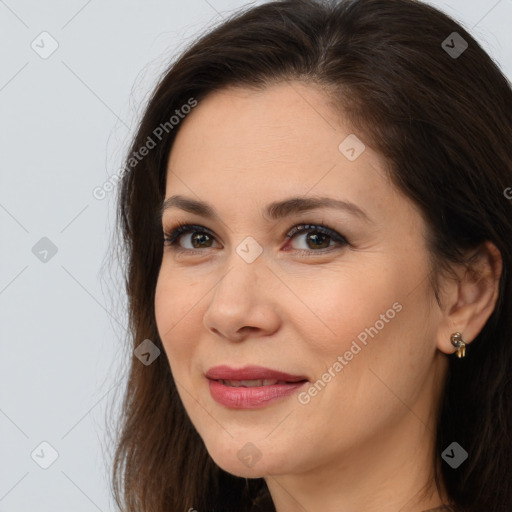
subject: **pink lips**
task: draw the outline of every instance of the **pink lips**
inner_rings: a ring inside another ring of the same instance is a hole
[[[213,399],[219,403],[229,408],[240,409],[250,409],[262,407],[273,401],[291,394],[304,385],[309,380],[304,376],[294,375],[258,366],[249,366],[239,369],[234,369],[224,365],[209,368],[205,375],[209,382],[209,388]],[[248,387],[248,383],[232,382],[236,387],[224,381],[246,381],[249,380],[261,380],[278,381],[264,385],[252,385]]]

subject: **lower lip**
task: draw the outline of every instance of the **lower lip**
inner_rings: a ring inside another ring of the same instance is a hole
[[[220,404],[229,408],[238,409],[251,409],[260,408],[281,398],[291,395],[298,389],[306,384],[306,381],[294,383],[252,387],[234,387],[222,384],[221,382],[213,380],[209,380],[209,387],[212,398]]]

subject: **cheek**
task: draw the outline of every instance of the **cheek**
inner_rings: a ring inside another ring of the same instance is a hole
[[[339,386],[352,397],[368,398],[364,390],[383,386],[369,369],[383,375],[391,386],[404,396],[417,392],[414,382],[421,382],[436,349],[432,342],[433,322],[428,313],[430,307],[427,281],[424,277],[426,271],[418,257],[417,269],[406,268],[396,262],[374,261],[364,269],[346,269],[334,278],[316,280],[316,294],[310,295],[308,305],[313,312],[299,314],[303,336],[307,343],[308,360],[314,362],[315,378],[321,378],[332,367],[331,374],[343,375],[343,379],[333,379],[332,391]],[[372,396],[382,395],[373,392]]]
[[[190,356],[194,348],[194,339],[198,339],[199,335],[194,336],[193,332],[195,328],[199,332],[201,324],[195,320],[191,322],[191,317],[194,313],[194,307],[198,307],[201,296],[195,297],[199,294],[197,285],[189,282],[185,283],[178,275],[171,275],[163,269],[160,274],[157,283],[155,293],[155,317],[158,331],[169,360],[173,373],[180,368],[175,367],[174,362],[183,360]]]
[[[188,317],[195,314],[195,307],[200,306],[200,302],[204,297],[207,288],[203,285],[204,279],[196,272],[181,270],[167,261],[164,253],[164,257],[157,281],[155,292],[155,313],[156,319],[162,326],[166,325],[167,329],[180,326],[184,322],[186,322]]]
[[[350,287],[352,294],[338,293],[336,301],[342,307],[337,314],[333,304],[330,310],[330,321],[337,336],[330,336],[331,344],[326,343],[315,351],[321,358],[323,372],[334,364],[342,355],[342,368],[329,391],[319,400],[334,406],[341,401],[354,413],[347,418],[348,424],[355,418],[362,418],[376,425],[380,424],[401,411],[401,403],[415,403],[427,383],[429,370],[436,351],[433,341],[435,319],[429,315],[430,303],[429,286],[425,280],[419,284],[405,274],[382,269],[381,273],[373,275],[371,279],[357,279]]]
[[[377,321],[378,331],[384,331],[397,315],[398,304],[393,309],[393,304],[400,301],[402,295],[400,282],[396,282],[391,270],[373,264],[362,270],[358,268],[344,268],[343,271],[310,281],[310,287],[315,289],[314,295],[311,291],[306,295],[306,285],[303,285],[299,296],[305,297],[308,310],[301,306],[301,318],[305,331],[311,331],[309,338],[315,351],[340,354],[349,349],[353,340],[369,338],[368,330],[372,331]]]

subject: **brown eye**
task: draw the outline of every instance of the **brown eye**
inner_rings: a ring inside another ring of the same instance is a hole
[[[286,234],[286,238],[293,239],[301,235],[305,236],[306,247],[294,249],[302,253],[322,253],[331,250],[334,246],[343,247],[349,244],[345,237],[334,230],[325,226],[304,224],[296,226]],[[202,226],[194,225],[180,225],[168,233],[164,233],[164,245],[168,245],[174,250],[178,252],[195,252],[204,249],[210,249],[215,238],[211,232]],[[190,235],[189,240],[191,247],[182,247],[180,241],[186,235]]]
[[[169,233],[164,233],[164,245],[172,246],[176,250],[191,251],[198,250],[202,248],[210,248],[212,245],[208,245],[214,238],[212,234],[202,226],[188,225],[181,225]],[[178,244],[181,238],[188,234],[192,234],[189,239],[192,245],[192,248],[183,248]]]
[[[291,239],[297,238],[297,235],[305,235],[304,239],[307,247],[295,249],[303,252],[320,252],[331,248],[336,245],[341,246],[348,245],[348,241],[341,235],[337,232],[324,226],[319,226],[306,224],[304,225],[295,226],[286,236]],[[334,241],[334,245],[330,243]]]

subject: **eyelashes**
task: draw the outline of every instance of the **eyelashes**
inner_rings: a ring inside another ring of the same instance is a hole
[[[302,235],[313,235],[315,240],[325,241],[325,239],[330,239],[330,241],[334,242],[334,246],[329,244],[327,248],[321,246],[320,250],[313,250],[313,252],[330,251],[337,246],[340,247],[348,245],[347,239],[342,235],[333,229],[323,225],[307,224],[302,224],[295,226],[286,234],[286,238],[290,239],[294,239]],[[303,250],[297,249],[302,252],[311,252],[311,250]],[[305,240],[311,240],[306,237]]]
[[[333,229],[323,225],[305,224],[300,224],[291,228],[285,236],[290,240],[298,238],[304,235],[311,235],[304,238],[307,249],[291,249],[303,255],[324,254],[333,250],[342,248],[350,244],[345,237]],[[192,249],[180,247],[179,243],[180,239],[185,235],[190,234],[203,235],[193,240],[199,245],[211,241],[216,241],[215,236],[212,232],[203,226],[190,224],[184,224],[178,223],[177,227],[169,231],[163,233],[163,239],[164,245],[168,246],[173,252],[182,253],[197,254],[213,247],[195,248]],[[320,247],[315,249],[310,249],[307,242],[312,242],[314,247]],[[327,240],[327,248],[325,246]],[[334,245],[330,244],[334,241]]]

